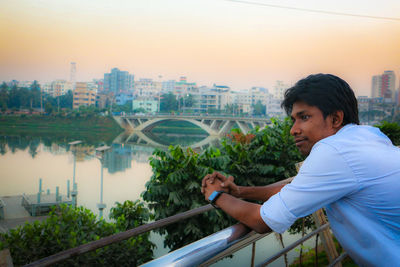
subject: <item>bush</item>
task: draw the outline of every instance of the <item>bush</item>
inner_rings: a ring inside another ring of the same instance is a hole
[[[394,122],[392,123],[386,121],[382,121],[379,125],[376,125],[384,134],[388,136],[389,139],[391,139],[392,143],[397,146],[399,146],[400,144],[400,126],[399,124]]]
[[[24,226],[13,229],[8,233],[0,235],[0,249],[9,248],[15,265],[24,265],[67,249],[71,248],[126,230],[127,223],[124,216],[118,217],[116,223],[109,223],[102,219],[98,220],[94,214],[89,210],[82,207],[75,208],[64,205],[59,210],[53,209],[48,219],[42,222],[26,223]],[[110,245],[100,249],[77,256],[59,263],[58,266],[89,266],[108,265],[112,266],[119,265],[129,265],[136,266],[152,259],[152,249],[155,245],[148,241],[148,235],[141,235],[121,242]],[[144,222],[137,222],[141,224]]]
[[[149,161],[154,174],[146,185],[147,191],[142,193],[143,199],[149,203],[149,207],[154,210],[156,221],[207,204],[200,192],[202,178],[207,174],[216,170],[228,175],[234,176],[236,184],[245,186],[252,185],[266,185],[292,176],[296,174],[295,163],[303,160],[294,144],[294,140],[290,135],[291,120],[280,121],[274,120],[272,126],[261,130],[257,129],[246,135],[237,130],[223,140],[221,149],[210,148],[199,154],[189,148],[185,150],[178,146],[172,147],[167,151],[156,150]],[[166,233],[164,244],[173,250],[183,246],[232,225],[235,221],[223,212],[214,210],[158,230],[162,234]]]

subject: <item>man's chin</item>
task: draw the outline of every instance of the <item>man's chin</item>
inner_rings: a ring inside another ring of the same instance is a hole
[[[309,155],[311,150],[305,147],[298,147],[299,151],[303,156],[307,156]]]

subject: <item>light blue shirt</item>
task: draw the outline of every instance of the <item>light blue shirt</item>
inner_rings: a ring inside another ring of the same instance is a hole
[[[400,149],[392,145],[391,141],[377,128],[368,126],[346,125],[334,135],[321,140],[314,145],[310,154],[304,162],[298,174],[291,183],[286,186],[277,194],[264,203],[260,211],[261,216],[267,225],[276,232],[282,233],[294,223],[296,219],[306,216],[321,208],[325,207],[332,230],[334,234],[342,246],[359,266],[400,266]]]

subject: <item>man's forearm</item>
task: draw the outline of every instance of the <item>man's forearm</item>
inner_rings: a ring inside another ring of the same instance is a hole
[[[259,233],[264,233],[270,231],[270,229],[261,218],[260,211],[261,205],[245,201],[234,197],[228,194],[223,194],[216,200],[215,204],[232,217]]]
[[[237,197],[245,199],[258,200],[266,202],[270,197],[274,195],[280,191],[282,187],[291,182],[293,178],[289,178],[266,186],[239,186],[239,190],[240,194],[235,196]]]

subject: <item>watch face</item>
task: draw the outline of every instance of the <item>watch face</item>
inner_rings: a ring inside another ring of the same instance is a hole
[[[214,191],[209,197],[208,199],[210,203],[214,203],[218,197],[222,192],[220,191]]]

